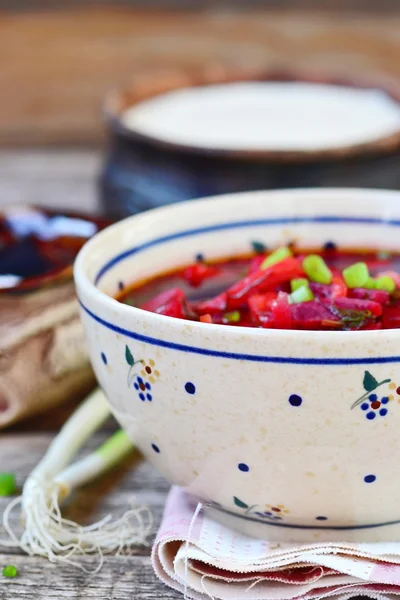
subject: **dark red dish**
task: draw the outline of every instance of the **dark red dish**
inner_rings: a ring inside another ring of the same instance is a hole
[[[17,206],[4,209],[0,215],[0,292],[21,291],[27,291],[51,284],[70,279],[72,275],[72,266],[78,252],[83,245],[93,234],[109,225],[111,221],[82,214],[55,211],[29,206]]]

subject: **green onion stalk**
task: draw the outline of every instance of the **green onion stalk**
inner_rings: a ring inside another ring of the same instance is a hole
[[[77,409],[62,428],[51,444],[42,460],[28,477],[23,487],[22,495],[14,499],[5,510],[3,516],[3,525],[11,539],[0,543],[8,546],[21,547],[27,554],[46,557],[52,562],[65,562],[87,570],[77,558],[81,555],[95,554],[101,559],[94,573],[102,567],[104,554],[126,552],[136,545],[146,545],[148,537],[152,529],[151,513],[147,507],[132,507],[120,517],[114,519],[111,514],[90,526],[81,526],[62,517],[60,507],[63,501],[78,487],[88,483],[116,465],[134,449],[132,442],[121,429],[92,453],[71,465],[72,459],[85,443],[111,414],[102,390],[96,390]],[[19,537],[10,525],[10,514],[17,506],[21,507],[24,529]]]

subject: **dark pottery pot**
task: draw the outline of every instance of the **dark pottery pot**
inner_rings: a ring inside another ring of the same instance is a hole
[[[174,202],[218,194],[261,189],[301,187],[360,187],[400,189],[400,131],[372,142],[319,151],[268,151],[218,150],[172,143],[148,136],[126,127],[121,120],[122,113],[134,104],[172,90],[218,83],[248,81],[301,81],[381,90],[400,104],[400,88],[381,85],[373,81],[359,81],[342,78],[318,77],[303,73],[298,74],[257,70],[243,70],[214,67],[190,73],[180,71],[164,72],[140,78],[128,89],[110,93],[105,102],[105,117],[110,136],[106,160],[100,178],[100,193],[103,212],[115,219]]]

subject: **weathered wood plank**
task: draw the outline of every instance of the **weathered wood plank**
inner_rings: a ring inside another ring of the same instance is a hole
[[[109,514],[120,515],[131,506],[133,499],[139,505],[146,505],[150,507],[154,518],[154,532],[159,525],[169,485],[162,476],[157,473],[150,464],[140,458],[139,452],[135,452],[118,467],[93,483],[75,492],[65,505],[63,511],[64,516],[83,524],[88,524]],[[53,437],[52,433],[43,433],[34,434],[2,433],[0,439],[0,471],[15,472],[18,486],[22,486],[26,478],[36,465],[44,454]],[[99,432],[89,441],[84,451],[78,455],[81,456],[100,445],[107,436],[107,432]],[[10,500],[9,498],[0,498],[0,522],[4,510]],[[12,514],[11,525],[18,530],[19,524],[18,510]],[[149,548],[137,548],[136,553],[140,555],[145,555],[149,554]],[[0,527],[0,541],[4,534]],[[0,552],[7,549],[0,544]],[[21,554],[17,549],[11,553]]]
[[[60,150],[50,151],[30,150],[17,152],[7,151],[0,152],[0,208],[7,205],[22,204],[35,204],[47,207],[53,207],[89,212],[96,212],[98,205],[98,198],[96,186],[96,179],[101,163],[101,156],[99,152],[87,150]]]
[[[324,72],[362,75],[375,74],[397,80],[400,74],[399,51],[400,12],[368,12],[362,9],[362,2],[352,2],[359,10],[352,11],[320,11],[321,5],[328,4],[331,9],[347,6],[346,0],[310,1],[313,10],[281,9],[281,3],[273,2],[280,10],[266,10],[261,7],[242,10],[246,3],[236,0],[242,9],[231,7],[227,1],[221,8],[209,0],[202,10],[183,11],[141,10],[137,8],[75,8],[53,11],[2,13],[0,17],[0,56],[3,60],[0,75],[0,141],[2,145],[15,145],[98,142],[102,139],[101,106],[103,97],[109,89],[127,84],[137,72],[157,68],[179,66],[190,68],[216,62],[245,65],[286,65]],[[396,0],[387,0],[386,5],[396,5]],[[379,8],[383,9],[385,2],[380,1]]]
[[[134,600],[161,600],[175,600],[183,596],[166,587],[156,578],[150,563],[150,558],[134,556],[121,558],[111,557],[106,557],[106,564],[97,575],[89,575],[74,567],[66,565],[61,566],[52,564],[42,559],[27,557],[22,557],[6,554],[0,554],[0,564],[13,564],[18,568],[19,574],[18,578],[7,580],[0,578],[0,600],[60,600],[68,598],[68,600]],[[94,563],[89,559],[85,559],[84,563],[87,569],[93,568]]]

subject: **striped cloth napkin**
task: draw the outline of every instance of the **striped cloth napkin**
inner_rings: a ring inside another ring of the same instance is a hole
[[[339,543],[281,544],[253,539],[232,530],[210,519],[196,502],[179,487],[171,487],[163,518],[152,552],[153,567],[159,578],[167,585],[182,592],[186,598],[201,600],[217,599],[226,600],[309,600],[330,597],[343,599],[359,596],[381,599],[394,599],[400,595],[400,543],[365,543],[361,544]]]

